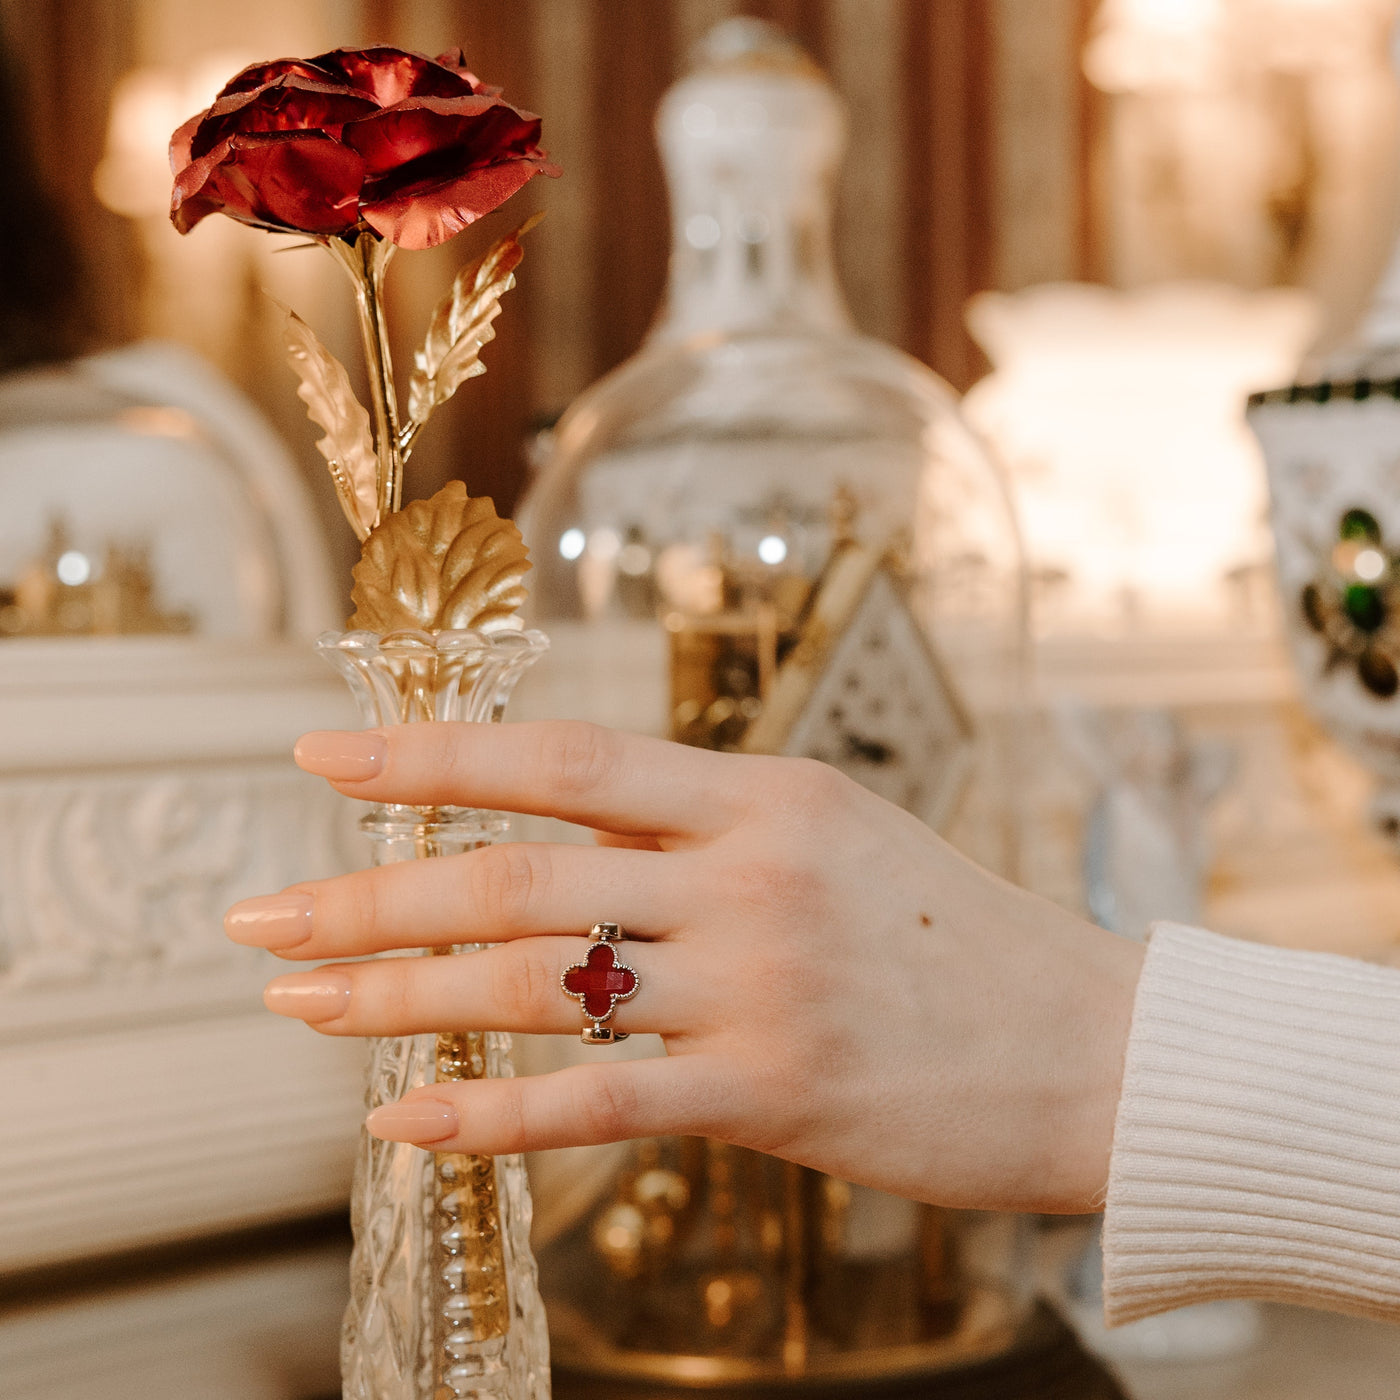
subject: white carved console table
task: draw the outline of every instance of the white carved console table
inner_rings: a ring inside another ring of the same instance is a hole
[[[290,744],[304,729],[357,723],[340,683],[304,645],[125,640],[0,642],[0,1279],[51,1278],[56,1267],[87,1286],[102,1286],[104,1261],[130,1250],[189,1240],[185,1284],[151,1285],[103,1298],[12,1297],[0,1311],[0,1393],[8,1400],[77,1400],[77,1396],[273,1400],[317,1392],[256,1383],[253,1355],[277,1329],[312,1324],[329,1337],[344,1269],[300,1250],[264,1266],[199,1273],[200,1238],[338,1209],[346,1202],[360,1107],[361,1042],[322,1039],[263,1011],[259,990],[276,965],[270,955],[229,945],[220,930],[222,910],[237,898],[360,862],[351,806],[291,765]],[[243,1389],[228,1389],[216,1367],[246,1349]]]

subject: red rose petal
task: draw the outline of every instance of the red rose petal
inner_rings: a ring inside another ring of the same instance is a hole
[[[414,98],[383,112],[345,125],[342,138],[366,158],[366,179],[361,212],[371,227],[401,247],[419,250],[441,244],[470,223],[497,208],[538,173],[558,175],[537,146],[541,119],[492,98],[450,99]]]
[[[363,179],[363,162],[357,153],[319,132],[235,136],[192,164],[177,178],[171,217],[178,231],[186,232],[208,214],[220,212],[239,221],[263,227],[318,234],[345,233],[357,223],[359,194]]]
[[[451,151],[451,169],[429,173],[440,179],[509,153],[527,154],[539,135],[539,118],[523,114],[492,97],[472,96],[453,99],[414,98],[350,123],[341,138],[365,157],[367,181],[387,175],[395,184],[377,194],[397,193],[422,175],[407,168],[414,162]]]
[[[188,120],[172,134],[169,149],[169,157],[172,173],[178,177],[192,161],[191,147],[194,135],[207,113],[200,113]]]
[[[560,169],[541,159],[516,159],[500,165],[482,168],[426,191],[418,191],[360,206],[363,219],[379,234],[403,249],[416,251],[440,245],[479,218],[501,206],[536,174],[559,176]]]
[[[464,52],[460,46],[436,56],[434,62],[456,73],[471,84],[473,90],[479,94],[497,96],[503,89],[486,85],[467,67]]]
[[[373,100],[361,94],[285,77],[254,91],[221,99],[210,108],[192,140],[191,155],[197,159],[229,136],[286,131],[319,131],[338,139],[345,123],[376,111]]]
[[[281,59],[252,65],[242,70],[220,90],[219,98],[250,91],[287,76],[292,76],[315,82],[334,81],[334,75],[317,66],[316,60]]]
[[[370,95],[380,107],[387,107],[414,96],[462,97],[474,94],[473,75],[459,71],[425,55],[388,46],[379,46],[366,49],[339,49],[319,56],[312,62],[335,74],[353,89]]]

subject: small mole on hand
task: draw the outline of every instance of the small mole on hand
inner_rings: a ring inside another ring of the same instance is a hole
[[[932,918],[925,913],[921,913],[919,917],[920,923],[923,927],[927,928],[932,926]]]

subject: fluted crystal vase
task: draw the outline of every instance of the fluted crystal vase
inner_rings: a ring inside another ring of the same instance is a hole
[[[428,1152],[410,1145],[381,1142],[362,1131],[353,1187],[351,1293],[342,1335],[343,1400],[549,1400],[548,1335],[529,1241],[531,1202],[522,1158]],[[367,727],[446,720],[498,721],[520,676],[548,645],[542,632],[508,630],[323,634],[316,647],[348,681]],[[509,1035],[497,1032],[452,1032],[372,1041],[366,1085],[367,1110],[428,1082],[512,1075]],[[368,812],[360,824],[373,843],[375,864],[459,853],[493,843],[508,829],[503,815],[470,808],[385,805]],[[484,945],[426,949],[424,956],[470,955]]]

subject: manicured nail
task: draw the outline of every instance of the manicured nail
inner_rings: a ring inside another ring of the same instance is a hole
[[[458,1117],[454,1108],[441,1100],[418,1099],[387,1104],[373,1110],[366,1118],[366,1128],[374,1136],[384,1140],[422,1145],[436,1143],[456,1134],[458,1130]]]
[[[350,1001],[351,985],[349,977],[343,973],[323,969],[290,974],[273,980],[264,990],[264,1004],[273,1012],[315,1024],[343,1015]]]
[[[357,781],[372,778],[382,770],[387,754],[387,742],[384,736],[373,731],[315,731],[302,736],[295,745],[294,758],[301,769],[334,781]]]
[[[293,948],[306,942],[312,934],[313,898],[305,893],[283,893],[246,899],[232,906],[224,916],[224,927],[227,936],[236,943],[278,951]]]

